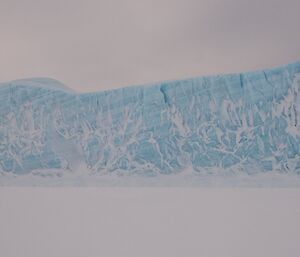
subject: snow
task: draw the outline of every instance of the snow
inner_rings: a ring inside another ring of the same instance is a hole
[[[62,90],[66,91],[73,92],[73,90],[69,88],[62,83],[57,80],[50,78],[41,77],[39,78],[33,78],[14,80],[9,82],[1,83],[0,82],[0,86],[6,87],[8,86],[12,87],[23,86],[33,87],[40,88],[45,88],[55,90]]]
[[[299,238],[300,238],[299,205],[300,189],[246,189],[152,188],[18,188],[10,188],[0,187],[0,256],[11,257],[52,257],[56,256],[89,257],[103,256],[108,257],[180,257],[184,256],[195,257],[203,256],[216,257],[280,257],[284,256],[298,257],[300,250]]]
[[[243,172],[238,172],[232,173],[229,171],[219,170],[209,170],[200,174],[192,170],[185,170],[179,173],[169,174],[159,174],[154,176],[150,176],[142,171],[135,174],[126,174],[122,171],[113,173],[105,173],[91,172],[85,169],[81,165],[82,169],[74,171],[61,169],[49,169],[35,170],[28,174],[18,175],[9,173],[9,174],[0,173],[0,186],[13,187],[17,186],[22,187],[73,187],[124,187],[195,187],[230,188],[234,187],[241,188],[300,188],[300,176],[291,172],[292,173],[266,172],[268,173],[254,171],[250,174]]]

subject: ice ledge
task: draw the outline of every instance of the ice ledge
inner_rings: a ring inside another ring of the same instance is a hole
[[[41,78],[13,81],[5,84],[0,89],[0,171],[21,174],[48,169],[76,170],[82,162],[90,172],[126,174],[149,174],[151,175],[177,173],[186,167],[190,167],[201,174],[212,168],[218,167],[220,172],[230,169],[245,173],[279,171],[285,173],[300,174],[300,61],[283,67],[239,74],[213,76],[159,83],[145,86],[132,87],[86,94],[69,93],[60,82],[51,79]]]
[[[44,77],[39,77],[37,78],[32,78],[20,79],[2,83],[0,83],[0,87],[12,86],[16,87],[18,86],[22,86],[31,87],[48,89],[55,90],[60,90],[68,92],[74,92],[74,90],[68,87],[59,81],[55,79]]]

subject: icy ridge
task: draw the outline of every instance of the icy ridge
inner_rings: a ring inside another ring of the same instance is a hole
[[[72,91],[50,79],[37,79],[5,83],[0,88],[0,171],[22,174],[36,170],[51,169],[63,169],[74,170],[84,166],[92,172],[115,172],[121,174],[139,173],[147,175],[175,173],[189,168],[195,171],[206,172],[213,170],[224,172],[229,170],[248,173],[274,171],[300,173],[300,61],[283,67],[255,72],[204,77],[157,83],[153,85],[131,87],[101,92],[80,94]]]

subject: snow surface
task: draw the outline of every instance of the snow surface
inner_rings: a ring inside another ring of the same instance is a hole
[[[51,78],[46,78],[42,77],[40,78],[36,78],[22,79],[10,81],[11,82],[0,83],[0,87],[11,87],[26,86],[30,87],[43,88],[57,90],[62,90],[71,92],[75,92],[60,82],[56,80]]]
[[[299,203],[300,195],[300,189],[248,189],[160,188],[8,188],[0,187],[0,256],[7,257],[97,257],[101,256],[110,257],[197,257],[201,256],[214,257],[299,257],[300,247],[299,241],[300,237],[300,207]]]
[[[55,80],[45,79],[20,80],[2,84],[0,91],[0,183],[12,185],[15,178],[22,174],[21,181],[29,177],[38,177],[35,182],[49,176],[68,178],[72,181],[71,175],[77,178],[78,171],[83,172],[87,178],[93,175],[103,178],[102,175],[123,177],[137,175],[145,178],[160,177],[166,174],[174,175],[188,171],[202,178],[208,175],[223,177],[237,175],[259,176],[283,174],[300,177],[300,61],[280,68],[247,73],[204,77],[131,87],[95,93],[79,94],[68,89]]]

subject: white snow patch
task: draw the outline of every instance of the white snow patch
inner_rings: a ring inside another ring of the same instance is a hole
[[[172,188],[2,188],[0,190],[0,256],[7,257],[35,257],[39,256],[48,257],[58,256],[69,257],[96,257],[100,256],[111,257],[180,257],[184,256],[193,257],[205,256],[216,257],[280,257],[284,256],[298,257],[300,250],[299,238],[300,238],[299,206],[300,189],[226,189]]]

